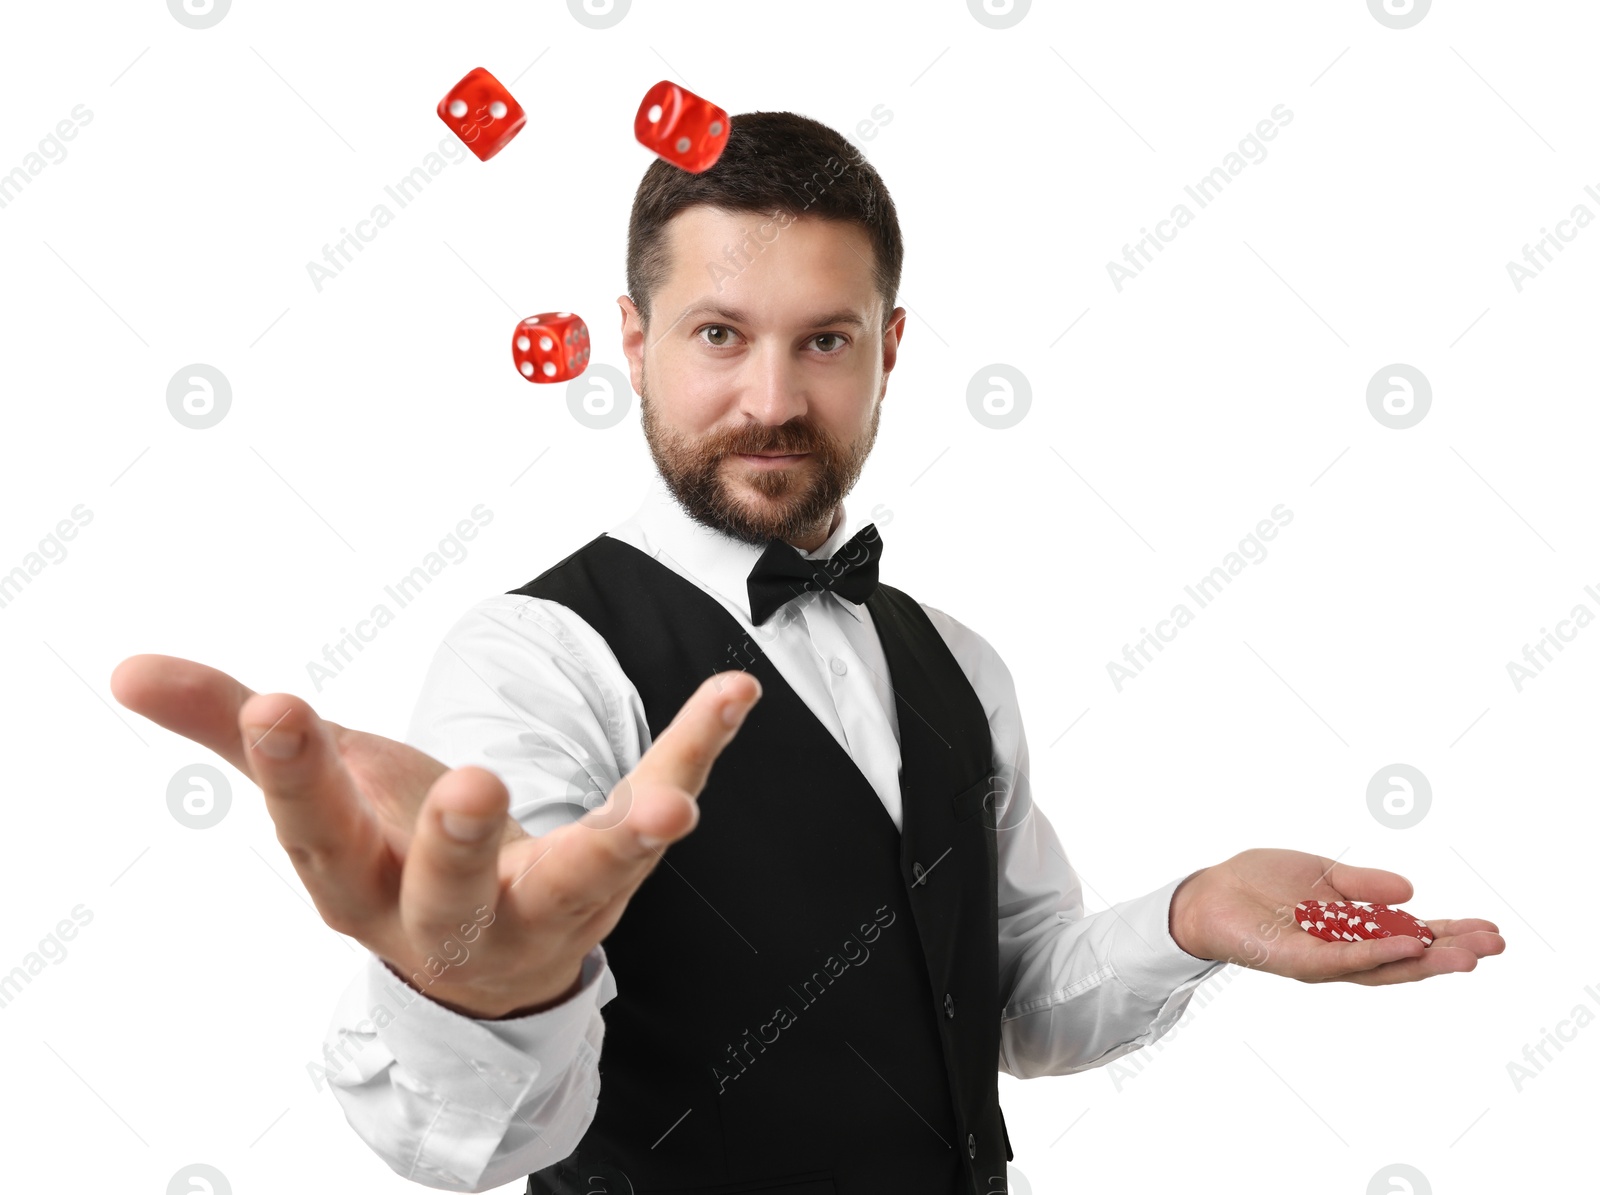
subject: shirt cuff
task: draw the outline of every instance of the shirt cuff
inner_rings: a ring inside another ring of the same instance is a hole
[[[1116,913],[1117,945],[1111,958],[1118,979],[1130,991],[1153,1004],[1162,1005],[1179,988],[1198,980],[1225,965],[1225,961],[1199,959],[1183,950],[1171,935],[1169,925],[1171,903],[1177,888],[1188,874],[1171,881],[1153,892],[1112,906]]]
[[[440,1189],[483,1191],[486,1169],[506,1148],[519,1108],[536,1107],[535,1121],[523,1121],[544,1148],[517,1147],[509,1173],[492,1185],[513,1181],[570,1153],[595,1105],[603,1022],[595,1011],[616,993],[602,947],[597,946],[584,958],[579,991],[556,1007],[511,1021],[485,1021],[454,1013],[407,986],[372,952],[341,998],[324,1051],[332,1068],[328,1083],[353,1093],[340,1101],[351,1124],[400,1176]],[[354,1093],[387,1070],[386,1082],[408,1095],[357,1097]]]
[[[368,994],[374,1023],[379,1019],[378,1009],[388,1010],[389,1020],[377,1026],[377,1034],[403,1072],[452,1103],[472,1108],[504,1126],[539,1085],[550,1086],[571,1067],[595,1009],[616,991],[602,948],[596,945],[583,960],[580,990],[559,1005],[521,1018],[494,1021],[475,1019],[447,1009],[406,985],[376,955],[368,954]]]

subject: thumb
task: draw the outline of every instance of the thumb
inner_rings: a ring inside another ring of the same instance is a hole
[[[1373,903],[1396,904],[1412,899],[1414,888],[1410,881],[1397,873],[1381,869],[1335,864],[1328,876],[1328,881],[1345,899]]]

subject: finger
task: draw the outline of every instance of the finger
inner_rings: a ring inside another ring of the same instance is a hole
[[[511,844],[501,854],[501,874],[506,879],[505,896],[517,916],[529,921],[559,921],[573,928],[619,900],[626,901],[662,857],[663,846],[691,832],[700,816],[697,802],[677,789],[666,787],[634,788],[625,777],[602,805],[577,820],[538,837]],[[639,826],[648,827],[648,835],[641,841]]]
[[[473,765],[449,771],[433,784],[420,810],[415,831],[408,846],[400,883],[400,920],[414,949],[452,962],[477,933],[471,926],[490,922],[499,902],[499,855],[510,795],[503,781],[491,771]]]
[[[1388,963],[1370,970],[1329,977],[1330,981],[1356,983],[1365,986],[1385,986],[1398,983],[1411,982],[1442,974],[1471,971],[1477,966],[1478,955],[1471,950],[1439,946],[1437,942],[1418,956]]]
[[[760,684],[753,675],[737,670],[714,674],[698,687],[656,739],[630,774],[635,792],[655,786],[666,786],[697,796],[704,787],[714,760],[735,735],[742,720],[761,695]]]
[[[1441,947],[1458,947],[1472,951],[1476,957],[1484,957],[1503,953],[1506,945],[1504,937],[1490,930],[1475,929],[1463,932],[1458,928],[1448,933],[1441,934],[1435,930],[1435,939],[1430,949]],[[1484,924],[1480,922],[1455,922],[1455,926]]]
[[[217,753],[245,775],[252,775],[241,740],[238,719],[239,709],[255,692],[224,672],[184,658],[155,654],[139,654],[123,660],[112,673],[110,683],[112,695],[127,708]]]
[[[1377,868],[1356,867],[1334,862],[1326,880],[1346,900],[1395,905],[1411,899],[1415,889],[1410,881],[1397,873]]]
[[[1497,924],[1481,919],[1437,919],[1424,922],[1436,940],[1446,937],[1484,931],[1498,935],[1499,931]]]
[[[373,882],[378,878],[379,852],[386,849],[375,817],[339,755],[333,730],[302,699],[282,693],[250,696],[240,710],[236,734],[242,739],[244,769],[261,788],[280,841],[329,925],[346,933],[381,907]]]
[[[1369,971],[1381,966],[1417,956],[1426,948],[1419,939],[1400,936],[1351,942],[1326,942],[1309,935],[1286,938],[1280,945],[1280,952],[1269,957],[1262,969],[1311,982],[1335,979],[1354,972]]]

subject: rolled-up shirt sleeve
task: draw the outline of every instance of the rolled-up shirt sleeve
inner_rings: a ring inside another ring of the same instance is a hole
[[[492,1022],[459,1015],[411,988],[370,951],[341,996],[324,1037],[324,1063],[313,1067],[313,1079],[330,1087],[350,1126],[391,1169],[409,1180],[441,1190],[484,1191],[515,1181],[571,1154],[594,1118],[600,1086],[599,1060],[604,1034],[603,1007],[617,992],[603,947],[597,944],[583,960],[579,990],[559,1005],[529,1016]],[[577,818],[604,798],[638,758],[640,726],[625,697],[606,681],[615,662],[603,640],[567,610],[525,595],[497,595],[479,602],[451,627],[435,655],[404,741],[453,767],[478,765],[498,775],[510,791],[510,813],[531,834],[540,835]]]
[[[503,1021],[478,1020],[454,1013],[408,987],[371,953],[337,1005],[324,1040],[327,1080],[351,1127],[398,1175],[428,1187],[457,1191],[484,1191],[517,1180],[570,1154],[592,1121],[600,1087],[598,1064],[605,1030],[600,1008],[616,993],[602,947],[596,946],[584,960],[579,991],[563,1003],[537,1014]]]

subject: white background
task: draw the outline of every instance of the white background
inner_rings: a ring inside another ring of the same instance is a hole
[[[1123,1082],[1102,1071],[1000,1085],[1019,1170],[1035,1190],[1400,1190],[1380,1170],[1403,1161],[1438,1191],[1557,1190],[1587,1159],[1600,1031],[1587,1026],[1518,1090],[1506,1066],[1581,1005],[1600,1013],[1600,969],[1584,903],[1593,858],[1597,629],[1586,629],[1518,692],[1506,665],[1600,586],[1595,534],[1594,291],[1600,229],[1587,227],[1519,293],[1505,266],[1600,187],[1592,5],[1456,0],[1404,31],[1382,25],[1364,3],[1038,4],[1011,29],[986,28],[960,0],[783,4],[639,0],[616,27],[588,29],[556,1],[437,6],[236,1],[220,24],[197,32],[145,2],[7,6],[0,37],[0,173],[17,166],[80,103],[93,118],[0,212],[0,331],[6,395],[0,573],[19,566],[79,503],[93,520],[0,611],[10,783],[0,973],[18,965],[79,904],[94,918],[0,1013],[9,1091],[7,1187],[158,1192],[189,1162],[218,1166],[236,1191],[416,1191],[368,1152],[305,1071],[359,954],[312,910],[249,780],[111,700],[112,668],[138,651],[202,659],[262,691],[295,691],[335,721],[399,737],[441,634],[472,602],[518,586],[633,510],[649,468],[636,405],[609,431],[580,425],[557,386],[530,386],[510,365],[509,330],[523,314],[570,308],[590,323],[595,362],[617,365],[627,212],[650,155],[630,135],[638,97],[667,77],[737,112],[792,109],[850,134],[882,104],[893,114],[861,147],[893,191],[908,248],[900,302],[912,311],[875,451],[851,504],[886,507],[884,578],[984,633],[1013,669],[1032,747],[1034,789],[1100,908],[1253,845],[1293,847],[1406,874],[1419,916],[1491,918],[1509,945],[1474,971],[1382,990],[1237,972]],[[432,108],[457,77],[481,64],[513,88],[531,122],[496,159],[450,166],[319,293],[305,269],[448,134]],[[306,667],[481,502],[495,515],[469,550],[335,679],[315,688]],[[1294,520],[1120,693],[1106,667],[1281,502]],[[1294,118],[1120,293],[1106,268],[1281,103]],[[168,813],[167,783],[196,762],[218,765],[233,783],[229,816],[199,832]],[[195,361],[219,368],[233,388],[228,417],[195,431],[168,413],[168,380]],[[1434,803],[1414,828],[1388,829],[1367,808],[1368,780],[1397,761],[1428,776]],[[1432,409],[1409,430],[1386,428],[1367,408],[1368,379],[1398,361],[1432,382]],[[1033,405],[1013,429],[987,428],[967,408],[968,381],[995,362],[1027,376]]]

